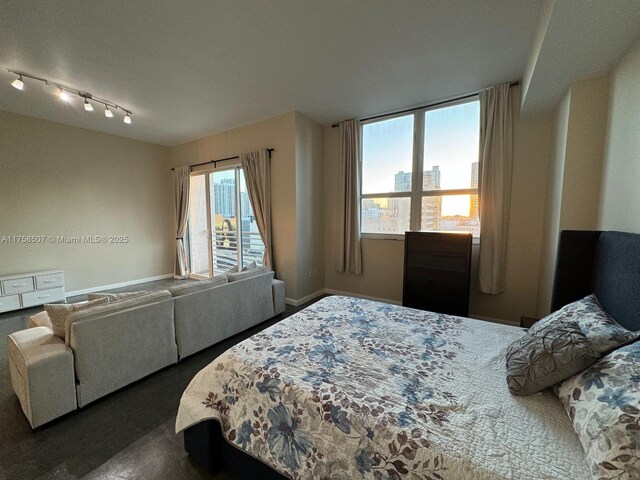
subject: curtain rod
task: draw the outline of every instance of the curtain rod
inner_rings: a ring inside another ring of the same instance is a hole
[[[235,155],[237,156],[233,156],[215,160],[211,160],[209,161],[196,164],[192,164],[188,166],[192,168],[212,163],[215,164],[218,162],[220,162],[229,160],[238,159],[240,155]],[[267,150],[269,158],[271,158],[271,154],[276,149],[272,148],[269,148],[265,150]],[[171,170],[175,170],[175,166]]]
[[[446,100],[436,102],[406,109],[389,113],[381,114],[368,117],[360,119],[361,122],[368,121],[376,119],[381,118],[412,112],[426,108],[433,107],[457,101],[465,99],[470,98],[479,94],[481,90],[466,94],[453,98]],[[511,87],[519,85],[519,81],[512,82],[508,85]],[[339,126],[339,122],[331,125],[332,128],[335,128]]]

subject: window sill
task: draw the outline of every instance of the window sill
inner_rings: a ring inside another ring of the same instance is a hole
[[[386,240],[405,241],[405,234],[389,234],[367,233],[361,233],[361,239],[366,240]],[[480,237],[473,237],[472,242],[473,245],[480,245]]]

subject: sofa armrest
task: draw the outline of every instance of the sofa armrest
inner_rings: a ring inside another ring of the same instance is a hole
[[[51,330],[45,327],[34,327],[8,335],[8,347],[11,384],[20,401],[21,406],[32,427],[35,428],[77,408],[74,372],[74,360],[73,353],[60,338],[54,335]]]
[[[274,311],[275,315],[279,315],[285,311],[285,283],[282,281],[274,279],[272,282],[272,290],[274,307]]]

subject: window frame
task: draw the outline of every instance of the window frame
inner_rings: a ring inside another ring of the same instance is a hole
[[[211,209],[213,206],[211,202],[211,174],[217,172],[234,171],[235,193],[234,197],[236,215],[242,214],[241,203],[241,198],[242,166],[240,162],[225,162],[225,164],[220,166],[216,165],[208,166],[192,170],[190,173],[191,178],[201,175],[204,176],[205,184],[208,248],[209,276],[199,275],[201,274],[190,273],[189,277],[195,279],[205,279],[212,278],[216,275],[214,261],[214,237],[217,232],[212,222],[212,215]],[[242,221],[242,217],[237,217],[236,223],[238,226],[236,244],[237,271],[240,272],[245,261],[243,251],[244,247],[243,242],[244,240],[241,229]],[[191,268],[191,253],[190,248],[192,229],[187,225],[186,245],[187,259]]]
[[[363,166],[362,150],[364,142],[361,142],[361,152],[359,166],[360,171],[359,200],[359,221],[362,226],[362,200],[370,198],[410,198],[410,216],[409,231],[420,231],[422,218],[422,198],[432,196],[440,197],[451,195],[480,195],[480,185],[476,188],[436,190],[422,190],[424,166],[424,131],[426,112],[479,101],[479,95],[476,95],[448,102],[416,109],[410,112],[405,111],[361,121],[360,126],[360,138],[364,138],[364,126],[406,116],[413,116],[413,145],[412,168],[412,180],[411,191],[403,192],[390,192],[362,193]],[[364,232],[360,231],[361,238],[368,239],[405,240],[405,233],[386,233]],[[473,236],[473,243],[478,245],[480,237]],[[478,167],[481,172],[481,159],[478,157]],[[420,171],[420,175],[413,174]]]

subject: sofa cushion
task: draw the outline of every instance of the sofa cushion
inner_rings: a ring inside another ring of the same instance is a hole
[[[99,292],[89,293],[88,296],[89,301],[102,298],[106,298],[109,303],[121,300],[135,297],[147,294],[152,292],[146,291],[137,291],[135,292],[127,292],[117,293]]]
[[[107,304],[109,301],[105,298],[72,304],[45,304],[44,309],[48,314],[54,334],[64,340],[65,338],[65,324],[68,316],[75,312],[101,305]]]
[[[220,275],[209,279],[196,282],[190,282],[185,284],[170,288],[169,290],[174,297],[180,296],[215,287],[226,284],[230,281],[226,275]]]
[[[267,273],[271,272],[271,270],[265,267],[259,267],[254,269],[237,273],[231,274],[232,273],[227,274],[228,278],[229,278],[229,282],[232,282],[254,277]]]

